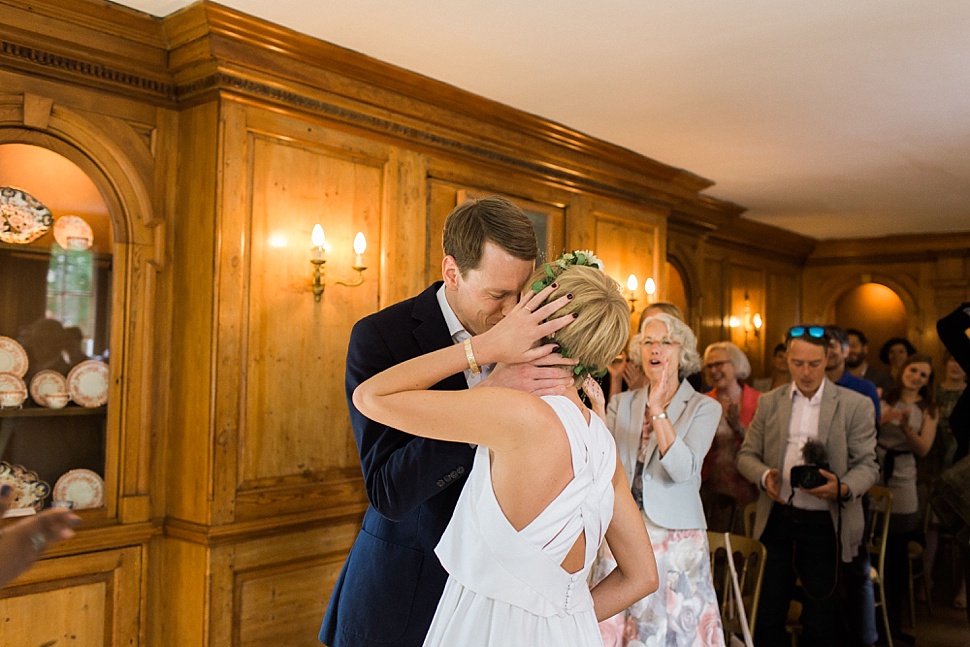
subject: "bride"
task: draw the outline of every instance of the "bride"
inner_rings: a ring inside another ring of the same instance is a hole
[[[583,406],[576,388],[588,374],[600,374],[627,343],[630,311],[615,282],[590,264],[593,256],[574,252],[538,269],[519,303],[492,329],[465,342],[399,364],[362,383],[353,394],[353,402],[366,417],[415,435],[478,445],[474,465],[453,517],[435,551],[449,576],[424,645],[585,647],[603,645],[597,624],[658,588],[656,563],[642,556],[653,554],[614,444],[602,420]],[[576,383],[559,396],[538,397],[520,391],[483,387],[460,391],[432,391],[427,389],[449,375],[495,362],[524,362],[547,352],[551,345],[576,362]],[[619,567],[590,591],[586,580],[598,548],[605,536]]]

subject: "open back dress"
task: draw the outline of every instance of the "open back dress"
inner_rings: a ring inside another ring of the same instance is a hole
[[[542,399],[553,408],[565,428],[571,450],[573,477],[560,494],[521,531],[516,531],[502,511],[492,488],[489,448],[478,447],[474,464],[451,521],[435,550],[449,577],[424,644],[428,647],[515,647],[599,647],[603,645],[586,579],[613,514],[614,493],[612,483],[617,457],[614,441],[602,420],[591,414],[588,426],[581,411],[565,396],[547,396]],[[583,568],[572,574],[560,565],[583,531],[587,542]]]

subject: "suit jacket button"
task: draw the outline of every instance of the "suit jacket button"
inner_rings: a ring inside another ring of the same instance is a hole
[[[643,482],[648,482],[652,480],[652,476],[649,474],[644,474],[642,478]]]
[[[445,474],[447,475],[444,475],[443,479],[445,482],[449,482],[453,479],[452,478],[450,474]]]
[[[460,473],[456,470],[454,471],[452,471],[449,476],[453,479],[454,479],[458,478],[459,474]]]
[[[465,473],[465,469],[463,466],[459,466],[457,469],[457,473],[459,474],[463,474]]]
[[[439,479],[437,482],[438,487],[444,487],[446,483],[445,482],[444,480]]]

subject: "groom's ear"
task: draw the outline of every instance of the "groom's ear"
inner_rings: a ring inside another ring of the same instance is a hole
[[[446,255],[442,261],[442,276],[446,289],[457,290],[459,281],[460,273],[456,260],[450,255]]]

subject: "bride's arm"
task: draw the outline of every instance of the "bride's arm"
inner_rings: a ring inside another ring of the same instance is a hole
[[[428,438],[484,444],[493,447],[519,435],[517,422],[532,416],[539,401],[531,395],[510,390],[484,387],[460,391],[428,391],[430,387],[449,376],[467,369],[469,364],[463,344],[457,344],[398,364],[370,378],[358,386],[353,395],[354,405],[368,418],[408,433]],[[525,296],[507,316],[490,330],[473,338],[471,343],[476,363],[482,365],[497,362],[527,362],[547,354],[554,345],[534,347],[535,342],[557,331],[573,320],[571,315],[544,321],[569,301],[568,294],[540,308],[541,303],[554,290],[551,285],[538,294]]]
[[[654,553],[641,514],[632,497],[624,469],[618,457],[613,480],[615,495],[613,516],[605,536],[617,565],[611,573],[591,590],[598,622],[611,617],[629,607],[634,603],[657,590],[659,581]]]

